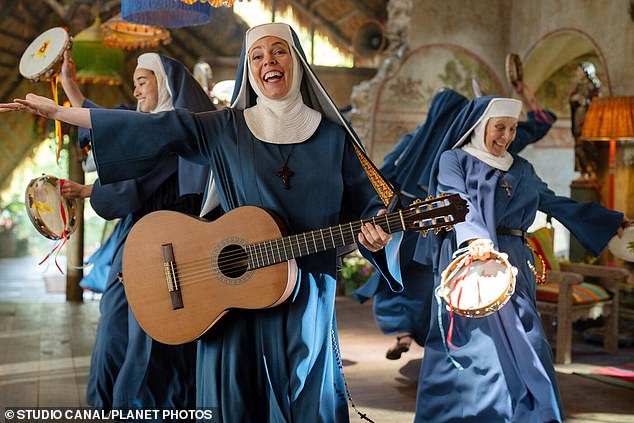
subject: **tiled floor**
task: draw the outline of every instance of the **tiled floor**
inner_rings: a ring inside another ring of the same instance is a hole
[[[37,269],[34,258],[0,259],[0,409],[9,406],[85,406],[84,396],[91,350],[98,317],[98,301],[91,301],[89,296],[84,304],[69,304],[64,302],[64,293],[46,293],[46,286],[54,290],[55,283],[50,282],[55,276],[50,269],[44,276]],[[393,342],[392,338],[381,335],[373,322],[370,304],[361,306],[344,297],[337,300],[337,308],[342,355],[347,382],[355,405],[375,422],[398,423],[412,421],[415,407],[417,377],[423,351],[421,347],[414,347],[397,362],[384,359],[385,350]],[[556,367],[567,412],[571,422],[634,422],[634,391],[571,375],[574,370],[629,363],[634,363],[634,348],[621,349],[617,355],[605,355],[598,346],[575,342],[573,355],[576,364]],[[351,409],[351,421],[360,421],[355,412]]]

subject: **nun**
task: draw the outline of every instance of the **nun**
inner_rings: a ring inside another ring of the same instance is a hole
[[[488,259],[492,249],[506,253],[511,264],[518,269],[515,291],[506,305],[488,317],[470,318],[451,315],[437,297],[433,298],[431,325],[420,372],[415,422],[440,421],[561,422],[565,418],[553,365],[551,348],[544,334],[535,301],[536,277],[527,263],[534,265],[534,258],[523,237],[539,210],[553,216],[571,231],[587,249],[598,255],[612,237],[629,223],[621,213],[607,209],[594,202],[581,203],[556,195],[539,177],[529,162],[508,151],[515,138],[522,104],[518,100],[483,96],[470,102],[459,114],[443,140],[430,174],[429,191],[432,195],[442,192],[457,193],[468,202],[469,210],[465,222],[459,224],[441,240],[435,262],[435,287],[440,284],[440,272],[447,267],[458,248],[466,246],[474,259]],[[455,348],[448,349],[448,327],[453,324],[451,343]]]
[[[124,243],[133,224],[146,214],[156,210],[175,210],[193,214],[200,213],[203,192],[208,184],[209,168],[171,155],[146,172],[134,178],[111,184],[102,184],[98,178],[93,185],[82,185],[68,180],[62,189],[62,196],[78,198],[89,198],[93,208],[104,220],[120,219],[109,243],[114,243],[110,269],[100,303],[101,316],[98,325],[91,360],[87,390],[87,403],[99,409],[190,408],[195,405],[195,363],[196,345],[168,346],[158,344],[144,333],[130,311],[120,279]],[[153,114],[179,107],[196,112],[214,110],[213,104],[184,65],[170,58],[154,53],[144,53],[138,57],[134,78],[134,95],[137,99],[136,111]],[[85,98],[74,81],[72,62],[66,53],[61,76],[62,85],[73,106],[97,109],[101,107]],[[86,145],[90,142],[91,130],[80,128],[79,139]]]
[[[386,358],[394,360],[409,350],[412,341],[423,347],[429,329],[433,291],[433,272],[431,256],[427,253],[434,251],[433,247],[417,248],[417,244],[429,242],[417,234],[406,234],[401,245],[400,254],[403,265],[403,280],[404,288],[402,292],[394,292],[380,272],[376,272],[363,286],[353,292],[353,296],[362,303],[374,296],[373,311],[376,322],[383,333],[396,335],[396,342],[386,351]],[[433,98],[423,124],[403,137],[390,152],[385,156],[381,171],[385,177],[389,178],[400,191],[402,202],[406,205],[417,199],[424,199],[429,195],[428,184],[433,164],[444,137],[456,117],[469,102],[467,98],[454,90],[446,88],[440,90]],[[509,152],[517,154],[527,146],[535,143],[544,137],[556,119],[553,113],[545,110],[540,113],[530,110],[527,114],[526,120],[519,122],[515,141],[509,147]],[[414,256],[416,249],[420,253]]]
[[[156,165],[166,154],[175,153],[194,162],[210,165],[217,185],[220,203],[224,212],[246,204],[265,208],[275,213],[286,225],[292,234],[339,224],[351,216],[366,217],[381,213],[383,206],[367,177],[355,152],[363,149],[352,129],[343,118],[308,64],[295,32],[285,23],[272,23],[254,27],[247,32],[236,79],[232,107],[213,112],[195,113],[181,110],[152,114],[96,109],[62,109],[46,98],[29,95],[27,99],[0,106],[1,110],[25,110],[92,128],[94,155],[101,183],[109,183],[143,174]],[[339,352],[335,316],[336,268],[335,250],[298,258],[296,284],[289,298],[279,306],[261,310],[231,310],[199,340],[197,360],[197,407],[214,407],[214,421],[336,422],[349,420],[346,391]],[[386,276],[395,289],[402,289],[397,249],[402,237],[387,234],[377,225],[366,223],[358,235],[360,248]]]

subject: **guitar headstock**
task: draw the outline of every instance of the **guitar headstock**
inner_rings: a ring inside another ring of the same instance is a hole
[[[467,202],[457,194],[442,194],[437,197],[430,197],[424,200],[417,200],[406,209],[402,210],[402,214],[405,226],[409,230],[418,231],[426,235],[429,230],[433,230],[438,234],[443,228],[447,231],[452,230],[455,224],[465,221],[468,210]]]

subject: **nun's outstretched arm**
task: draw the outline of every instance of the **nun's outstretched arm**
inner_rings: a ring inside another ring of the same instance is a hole
[[[36,115],[51,119],[55,119],[73,125],[88,128],[92,128],[89,109],[72,107],[72,108],[57,105],[54,101],[48,98],[30,93],[23,99],[16,99],[11,103],[0,103],[0,112],[17,111],[24,111]]]

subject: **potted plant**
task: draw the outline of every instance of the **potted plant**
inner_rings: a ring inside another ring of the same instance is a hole
[[[375,270],[374,266],[360,254],[359,250],[356,250],[342,258],[342,266],[340,272],[344,296],[350,296],[354,290],[364,284],[374,272]]]

